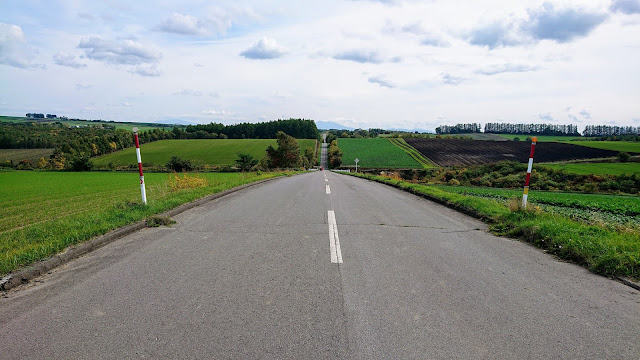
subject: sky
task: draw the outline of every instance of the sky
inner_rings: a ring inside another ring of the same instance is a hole
[[[442,124],[502,122],[525,123],[576,124],[581,131],[585,125],[640,126],[640,0],[481,0],[375,0],[249,0],[227,1],[183,0],[133,1],[107,0],[0,0],[0,115],[24,116],[28,112],[50,113],[73,118],[143,122],[196,123],[220,122],[226,124],[296,118],[335,122],[354,128],[392,128],[432,130]]]

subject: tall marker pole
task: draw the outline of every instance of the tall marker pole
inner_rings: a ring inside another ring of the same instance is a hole
[[[532,141],[529,160],[528,165],[526,179],[524,188],[523,201],[522,205],[526,210],[527,203],[528,193],[531,173],[532,169],[534,153],[537,140],[537,137],[532,137]]]
[[[133,127],[132,131],[133,130],[136,148],[136,154],[138,163],[140,178],[140,185],[141,191],[142,201],[145,205],[147,204],[145,184],[144,181],[143,171],[140,152],[138,132],[138,128],[137,127]]]

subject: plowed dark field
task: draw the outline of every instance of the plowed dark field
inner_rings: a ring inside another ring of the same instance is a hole
[[[406,138],[406,142],[422,153],[426,157],[441,166],[461,166],[492,163],[505,160],[516,161],[526,163],[529,157],[531,142],[499,141],[451,140]],[[609,157],[615,157],[618,152],[585,147],[571,144],[547,142],[538,142],[535,151],[535,163]]]

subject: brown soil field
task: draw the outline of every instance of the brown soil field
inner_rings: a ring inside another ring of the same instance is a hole
[[[499,141],[457,140],[406,138],[406,142],[422,153],[426,157],[441,166],[463,166],[492,163],[505,160],[516,161],[526,163],[529,157],[531,142]],[[538,142],[536,146],[534,162],[549,162],[585,159],[615,157],[617,152],[608,150],[604,150],[563,143],[545,142]]]

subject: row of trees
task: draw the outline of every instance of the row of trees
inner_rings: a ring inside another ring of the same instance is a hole
[[[583,132],[584,136],[589,136],[593,137],[600,136],[610,136],[633,135],[640,135],[640,126],[638,127],[629,126],[623,127],[618,126],[596,125],[588,125]]]
[[[319,133],[314,120],[296,119],[289,119],[287,120],[280,120],[258,123],[244,123],[232,125],[225,125],[218,123],[213,123],[201,125],[189,125],[183,130],[175,127],[173,131],[178,138],[207,138],[256,139],[271,139],[276,138],[276,134],[281,131],[295,138],[302,139],[319,139]]]
[[[331,139],[340,138],[366,138],[368,137],[373,138],[377,137],[382,134],[391,134],[391,131],[378,128],[371,128],[367,130],[363,129],[347,130],[331,130],[327,131],[328,135]]]
[[[557,135],[580,136],[576,125],[568,124],[570,125],[544,124],[523,124],[501,123],[486,123],[484,130],[485,133],[507,134],[522,134],[526,135],[530,134],[543,135]]]
[[[479,123],[471,123],[469,124],[458,124],[454,126],[442,125],[435,129],[437,134],[451,134],[474,133],[480,133],[482,128]]]

